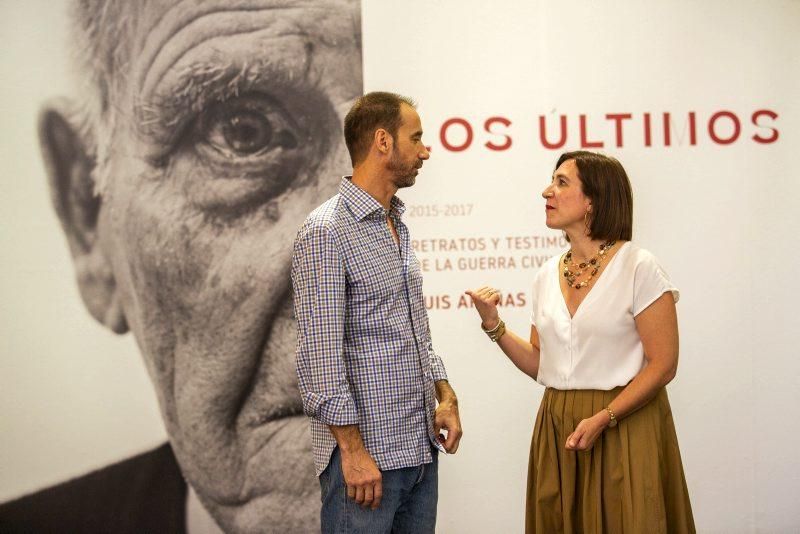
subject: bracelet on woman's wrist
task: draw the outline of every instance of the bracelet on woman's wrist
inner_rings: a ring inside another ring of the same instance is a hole
[[[500,327],[500,325],[503,321],[502,320],[498,318],[498,322],[494,328],[490,329],[485,328],[483,323],[481,323],[481,327],[484,332],[488,334],[489,333],[493,333],[497,331]]]
[[[611,410],[610,406],[606,406],[605,409],[609,417],[609,422],[607,426],[610,428],[616,427],[618,422],[616,416],[616,415],[612,409]]]
[[[481,323],[481,328],[493,342],[497,342],[502,336],[505,332],[505,322],[500,318],[498,323],[495,327],[488,331]]]

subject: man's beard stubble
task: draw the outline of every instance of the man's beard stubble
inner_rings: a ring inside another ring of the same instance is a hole
[[[390,159],[388,166],[394,175],[393,183],[398,189],[410,187],[415,184],[416,178],[420,166],[416,163],[408,165],[404,165],[395,152]]]

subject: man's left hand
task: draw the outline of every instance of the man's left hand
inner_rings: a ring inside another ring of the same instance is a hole
[[[445,400],[439,404],[435,411],[434,418],[434,431],[439,441],[448,453],[453,454],[457,451],[462,434],[463,434],[458,410],[457,401]],[[446,439],[441,432],[442,429],[447,430],[447,434]]]

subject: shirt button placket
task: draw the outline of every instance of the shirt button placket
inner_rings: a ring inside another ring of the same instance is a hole
[[[573,320],[569,320],[569,367],[568,372],[565,377],[567,387],[569,387],[570,382],[570,378],[574,372],[574,324]]]

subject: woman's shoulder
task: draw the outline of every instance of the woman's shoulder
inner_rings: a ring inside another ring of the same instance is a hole
[[[672,293],[675,303],[679,300],[680,293],[656,256],[650,251],[632,243],[629,249],[630,264],[628,272],[632,274],[630,278],[634,289],[633,314],[635,316],[663,294],[668,291]]]
[[[629,241],[624,243],[618,253],[623,256],[625,263],[628,263],[633,266],[637,266],[643,264],[653,264],[658,265],[660,260],[649,250],[644,248],[632,241]]]
[[[628,242],[624,245],[626,249],[622,249],[617,253],[623,255],[620,262],[624,264],[623,271],[630,274],[635,278],[655,276],[656,275],[666,277],[666,272],[661,262],[655,254],[633,242]]]

